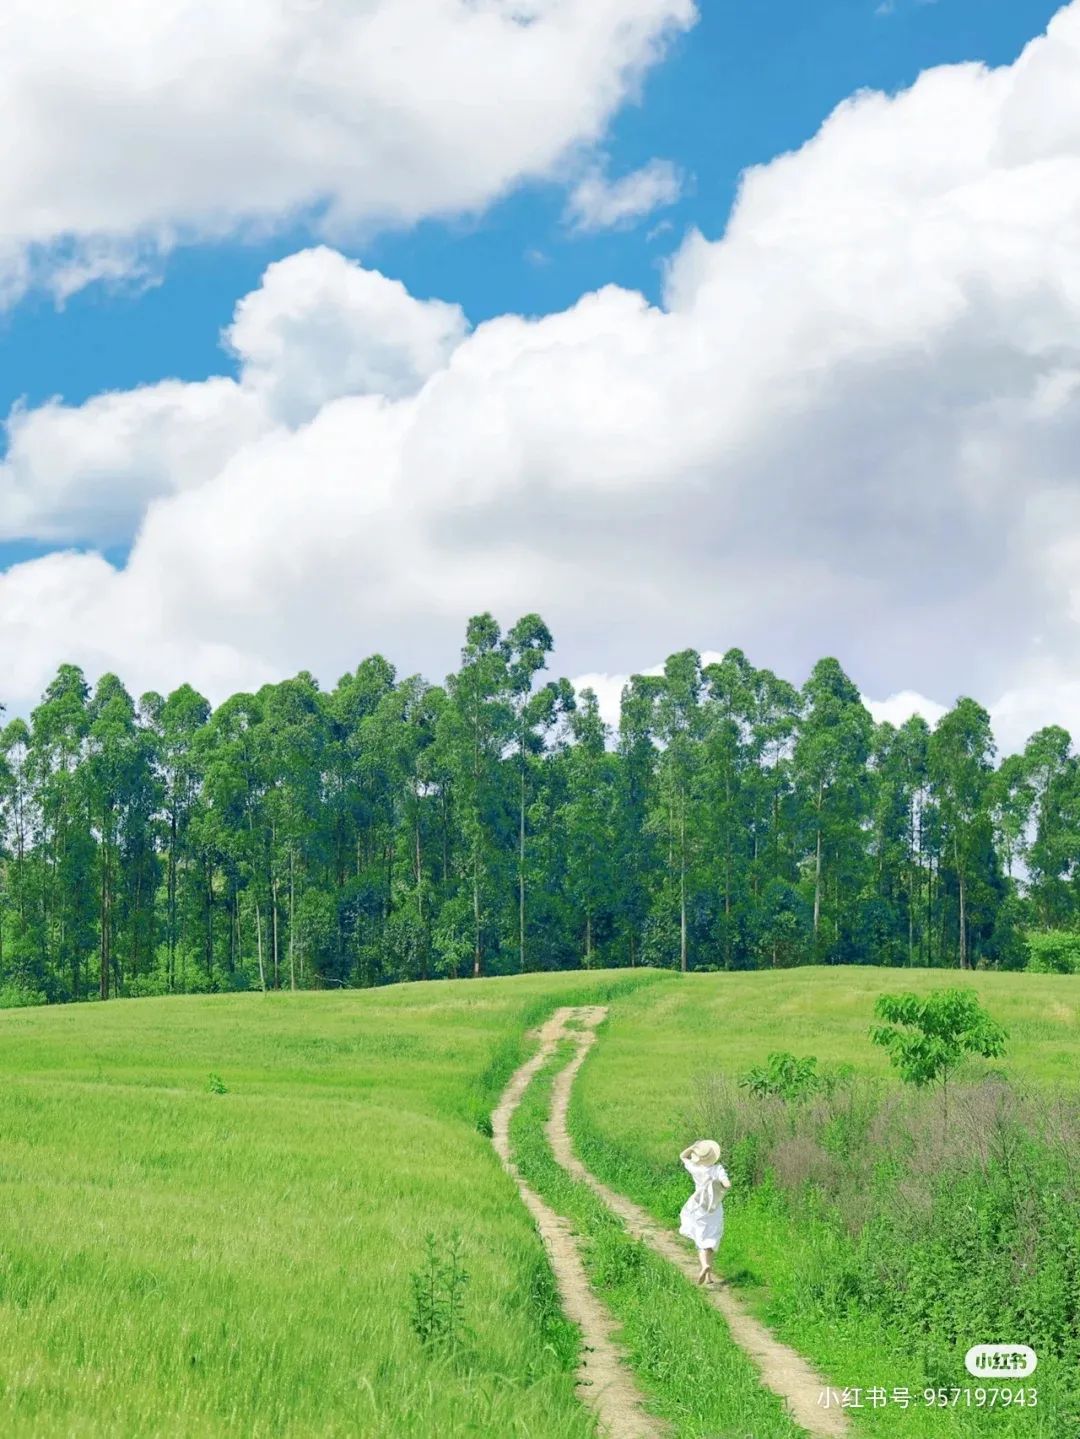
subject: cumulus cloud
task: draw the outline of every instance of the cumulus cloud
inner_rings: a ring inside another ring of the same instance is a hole
[[[220,236],[305,215],[317,217],[326,233],[481,209],[521,180],[552,175],[573,151],[592,145],[671,35],[695,20],[694,0],[369,0],[173,0],[168,4],[122,0],[4,0],[4,60],[0,70],[0,132],[19,139],[0,150],[0,297],[50,273],[59,244],[65,285],[115,267],[126,246],[165,248],[179,240]]]
[[[644,166],[615,180],[608,179],[599,169],[589,172],[574,187],[569,197],[566,212],[566,220],[575,229],[586,232],[623,227],[675,202],[682,192],[682,178],[676,166],[668,160],[654,159]]]
[[[224,339],[239,363],[239,378],[216,377],[194,384],[167,381],[127,392],[106,394],[74,408],[55,400],[31,411],[17,406],[6,422],[8,454],[0,466],[0,537],[109,544],[130,541],[151,500],[214,480],[232,456],[281,425],[296,429],[338,396],[371,394],[396,399],[414,392],[446,361],[467,330],[458,306],[414,299],[400,283],[350,261],[335,251],[321,247],[293,255],[268,267],[259,288],[241,300]]]
[[[241,361],[243,383],[264,395],[272,413],[292,425],[313,416],[326,402],[344,395],[379,394],[394,400],[417,391],[446,361],[467,330],[461,307],[434,300],[420,303],[397,281],[347,261],[335,252],[323,247],[297,254],[268,267],[259,289],[241,300],[226,339]]]
[[[821,654],[837,655],[864,692],[893,707],[972,694],[1014,731],[1074,713],[1070,675],[1080,670],[1080,507],[1075,497],[1080,424],[1080,2],[1074,0],[1010,68],[961,65],[929,71],[900,95],[861,94],[843,104],[804,148],[746,173],[725,235],[690,237],[670,266],[661,307],[614,286],[584,296],[567,311],[531,320],[508,314],[469,329],[453,307],[417,298],[323,250],[284,262],[240,308],[231,335],[240,374],[170,391],[105,397],[63,417],[73,438],[44,443],[56,414],[14,417],[25,429],[5,531],[86,536],[103,513],[138,523],[129,561],[117,568],[92,555],[53,555],[0,576],[0,650],[10,703],[32,700],[60,659],[119,669],[136,689],[191,679],[213,695],[305,666],[330,679],[377,647],[405,668],[439,675],[454,662],[467,614],[489,608],[506,620],[539,609],[559,639],[558,669],[617,677],[685,645],[721,652],[731,646],[797,682]],[[191,415],[218,414],[198,454]]]

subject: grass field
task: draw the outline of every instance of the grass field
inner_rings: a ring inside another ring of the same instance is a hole
[[[955,976],[887,971],[802,970],[748,975],[574,974],[403,986],[379,991],[177,998],[0,1012],[0,1433],[15,1439],[288,1436],[518,1435],[523,1439],[583,1439],[594,1431],[572,1388],[577,1336],[560,1316],[542,1247],[485,1134],[485,1116],[524,1050],[522,1034],[558,1004],[611,1001],[611,1015],[582,1074],[571,1118],[595,1172],[671,1221],[687,1187],[673,1157],[685,1143],[697,1075],[712,1069],[738,1073],[777,1047],[885,1071],[866,1037],[873,997],[882,990],[948,983]],[[591,1239],[594,1278],[622,1318],[645,1385],[693,1437],[720,1413],[700,1376],[739,1388],[734,1409],[765,1435],[785,1433],[785,1422],[755,1394],[716,1317],[652,1262],[635,1259],[587,1194],[561,1180],[533,1134],[546,1094],[541,1081],[516,1124],[516,1141],[535,1179]],[[900,1384],[919,1367],[893,1352],[891,1335],[864,1324],[827,1330],[794,1320],[782,1301],[800,1241],[781,1212],[732,1202],[723,1259],[790,1342],[844,1384]],[[975,974],[970,981],[1011,1034],[1005,1069],[1040,1080],[1068,1079],[1080,1059],[1080,978]],[[410,1326],[411,1288],[427,1231],[464,1233],[468,1336],[456,1356],[425,1351]],[[895,1436],[994,1433],[1058,1439],[1046,1410],[991,1419],[917,1413],[859,1416],[859,1432]],[[641,1305],[637,1262],[654,1305]],[[679,1375],[688,1354],[697,1386]]]
[[[616,1001],[599,1041],[581,1073],[570,1116],[580,1153],[595,1174],[669,1221],[685,1197],[686,1182],[673,1158],[690,1139],[702,1077],[712,1073],[739,1075],[776,1048],[852,1065],[868,1075],[887,1075],[887,1059],[868,1039],[875,996],[887,990],[924,990],[957,982],[957,975],[933,971],[809,968],[765,973],[687,976],[678,983]],[[925,1384],[975,1385],[966,1374],[927,1377],[923,1361],[862,1310],[823,1323],[799,1304],[799,1278],[831,1240],[829,1230],[812,1222],[797,1223],[769,1191],[731,1200],[721,1266],[778,1333],[844,1387],[907,1387],[921,1395]],[[977,990],[982,1003],[1010,1032],[1006,1056],[997,1064],[1012,1078],[1036,1085],[1075,1081],[1080,1071],[1080,977],[977,973],[960,979]],[[893,1406],[852,1411],[861,1432],[917,1439],[941,1435],[1009,1434],[1054,1439],[1080,1434],[1075,1375],[1056,1372],[1049,1361],[1036,1374],[1046,1403],[1034,1410],[994,1413]],[[988,1337],[973,1333],[972,1344]]]
[[[599,983],[586,974],[411,986],[361,993],[193,997],[0,1013],[0,1434],[38,1439],[66,1436],[407,1436],[475,1433],[576,1438],[593,1432],[571,1386],[575,1339],[557,1312],[543,1250],[479,1123],[519,1056],[521,1031],[557,1003],[597,995]],[[445,1235],[463,1230],[471,1340],[455,1361],[427,1357],[410,1327],[410,1276],[422,1264],[424,1231]]]

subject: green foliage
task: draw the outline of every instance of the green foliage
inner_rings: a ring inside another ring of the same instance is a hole
[[[220,1094],[224,1094],[228,1092],[227,1087],[221,1077],[215,1073],[210,1073],[208,1084],[208,1089],[211,1093]]]
[[[410,1313],[410,1325],[424,1347],[452,1354],[457,1352],[467,1334],[465,1318],[465,1291],[469,1277],[463,1265],[461,1235],[453,1233],[446,1238],[441,1248],[435,1234],[429,1232],[425,1241],[425,1263],[411,1275],[412,1302]]]
[[[1025,935],[1029,953],[1028,969],[1036,973],[1075,974],[1080,973],[1080,933],[1069,931],[1030,931]]]
[[[707,666],[693,649],[670,655],[661,674],[630,677],[613,734],[593,693],[545,676],[555,643],[541,616],[529,613],[505,630],[490,613],[469,620],[458,667],[438,686],[374,654],[325,690],[309,673],[233,695],[215,709],[189,685],[135,700],[113,674],[90,686],[77,666],[63,665],[31,715],[0,729],[0,982],[59,1001],[159,994],[370,986],[432,977],[623,966],[736,971],[816,963],[1011,969],[1025,965],[1024,928],[1067,933],[1080,928],[1080,773],[1067,732],[1050,726],[996,768],[988,714],[966,697],[932,731],[921,718],[877,726],[837,659],[819,660],[801,691],[735,649]]]
[[[788,1052],[772,1052],[764,1065],[753,1066],[738,1082],[757,1097],[778,1097],[785,1100],[800,1100],[820,1091],[823,1086],[823,1077],[817,1071],[818,1060],[813,1057],[797,1058]]]
[[[42,991],[29,989],[18,983],[10,982],[0,987],[0,1009],[18,1008],[42,1005],[48,1002],[48,996]]]
[[[973,990],[949,988],[924,996],[909,993],[880,995],[875,1005],[875,1014],[889,1023],[871,1029],[872,1041],[886,1049],[894,1066],[905,1081],[920,1086],[935,1084],[945,1086],[952,1073],[968,1056],[997,1057],[1004,1053],[1007,1032],[982,1008]]]

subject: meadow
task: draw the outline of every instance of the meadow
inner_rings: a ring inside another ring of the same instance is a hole
[[[577,1002],[650,977],[574,975],[392,987],[381,991],[191,997],[5,1011],[0,1016],[0,1433],[18,1439],[179,1436],[423,1436],[473,1433],[579,1439],[593,1427],[572,1389],[575,1335],[561,1319],[542,1246],[484,1132],[486,1116],[520,1053],[523,1030],[559,1002]],[[457,1355],[429,1354],[410,1327],[411,1276],[422,1267],[427,1232],[462,1232],[469,1335]]]
[[[515,1435],[525,1439],[586,1439],[595,1426],[573,1390],[580,1338],[561,1315],[550,1269],[533,1225],[491,1150],[489,1115],[503,1084],[530,1048],[526,1033],[559,1004],[609,1003],[611,1012],[577,1083],[570,1120],[582,1157],[600,1177],[672,1223],[687,1189],[674,1156],[708,1117],[710,1096],[777,1047],[846,1063],[896,1089],[867,1033],[878,992],[955,983],[955,973],[803,969],[770,973],[688,975],[619,971],[401,985],[378,990],[177,997],[0,1012],[0,1432],[18,1439],[267,1436]],[[595,1198],[555,1166],[540,1134],[551,1069],[528,1092],[512,1131],[520,1165],[584,1238],[591,1280],[617,1317],[638,1380],[678,1435],[766,1439],[795,1432],[729,1339],[722,1320],[662,1262],[629,1241]],[[812,1195],[786,1191],[742,1154],[721,1259],[726,1276],[783,1337],[839,1385],[921,1385],[929,1360],[887,1316],[806,1284],[852,1258]],[[1080,1059],[1080,977],[974,973],[968,980],[1011,1035],[1001,1070],[1040,1089],[1070,1080]],[[1036,1376],[1048,1400],[1037,1410],[989,1415],[917,1409],[854,1413],[855,1433],[923,1439],[954,1434],[1060,1439],[1068,1377],[1047,1360]],[[429,1230],[443,1259],[460,1231],[464,1330],[454,1350],[425,1347],[412,1325],[413,1276],[423,1270]]]
[[[1080,1433],[1076,1370],[1076,1210],[1055,1212],[1056,1250],[1034,1256],[1031,1305],[1069,1304],[1068,1295],[1045,1294],[1052,1276],[1071,1288],[1071,1315],[1061,1316],[1066,1360],[1044,1353],[1038,1372],[1038,1408],[997,1412],[923,1406],[924,1388],[976,1386],[961,1366],[965,1346],[934,1337],[956,1319],[950,1309],[966,1305],[971,1343],[998,1339],[1025,1343],[1025,1334],[973,1333],[1007,1311],[1008,1291],[1002,1288],[1003,1227],[993,1227],[993,1199],[1028,1207],[1038,1190],[1058,1199],[1064,1171],[1035,1146],[1018,1152],[1010,1187],[1003,1188],[993,1164],[982,1169],[959,1113],[955,1118],[941,1162],[941,1184],[925,1187],[934,1207],[913,1217],[904,1187],[908,1157],[889,1152],[871,1123],[883,1102],[914,1104],[924,1128],[927,1112],[941,1107],[935,1096],[901,1096],[883,1051],[869,1043],[874,1000],[878,993],[955,985],[958,976],[938,971],[803,968],[770,973],[687,976],[680,984],[617,1000],[598,1044],[582,1070],[569,1117],[580,1155],[597,1176],[661,1217],[676,1215],[686,1184],[672,1160],[691,1133],[708,1127],[724,1141],[724,1127],[753,1108],[736,1080],[778,1048],[855,1068],[854,1094],[780,1118],[787,1154],[798,1172],[779,1183],[760,1143],[728,1154],[735,1184],[721,1256],[722,1271],[771,1327],[842,1387],[861,1389],[862,1408],[851,1411],[858,1433],[916,1438],[985,1433],[1060,1439]],[[1002,1060],[973,1062],[960,1082],[959,1110],[990,1074],[1005,1076],[1030,1105],[1049,1104],[1058,1085],[1075,1099],[1080,1060],[1080,977],[976,972],[960,977],[1010,1033]],[[862,1210],[853,1225],[809,1163],[831,1131],[838,1170],[837,1197]],[[915,1300],[936,1287],[938,1309],[912,1317]],[[753,1120],[760,1131],[777,1120],[776,1105],[759,1107]],[[891,1401],[894,1388],[917,1396],[906,1409]],[[885,1388],[890,1398],[875,1410],[866,1391]],[[865,1102],[867,1124],[851,1123],[849,1111]]]

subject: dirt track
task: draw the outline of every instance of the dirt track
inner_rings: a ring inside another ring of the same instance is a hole
[[[492,1141],[502,1163],[516,1183],[522,1199],[535,1219],[552,1264],[565,1314],[582,1330],[584,1350],[577,1378],[578,1395],[595,1413],[604,1439],[659,1439],[669,1433],[667,1426],[644,1410],[642,1397],[620,1350],[612,1338],[615,1324],[590,1289],[572,1231],[566,1221],[552,1211],[523,1180],[512,1160],[509,1141],[509,1123],[529,1082],[563,1036],[567,1018],[582,1011],[559,1009],[539,1031],[540,1045],[535,1055],[514,1073],[492,1117]]]
[[[647,1212],[599,1182],[574,1155],[567,1126],[567,1112],[574,1079],[596,1037],[595,1029],[608,1013],[605,1007],[584,1007],[560,1011],[550,1023],[561,1025],[551,1043],[562,1037],[571,1037],[578,1046],[574,1057],[555,1079],[551,1116],[545,1129],[557,1161],[576,1178],[584,1182],[622,1219],[628,1230],[680,1269],[691,1283],[696,1280],[698,1269],[695,1253],[689,1243],[655,1221]],[[829,1407],[818,1402],[828,1385],[799,1354],[776,1339],[767,1328],[751,1315],[724,1284],[705,1291],[707,1299],[723,1314],[733,1338],[755,1362],[764,1385],[783,1398],[793,1419],[811,1434],[827,1437],[847,1435],[851,1433],[848,1415],[839,1406],[839,1393],[834,1389]],[[581,1028],[565,1029],[565,1020],[573,1019]]]

